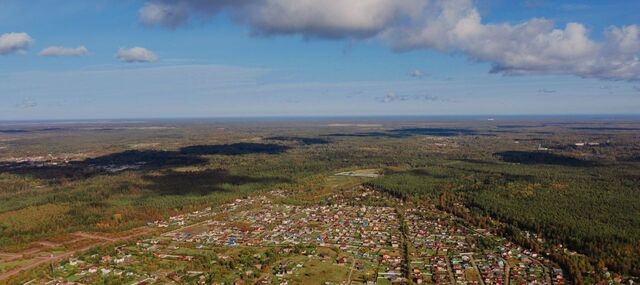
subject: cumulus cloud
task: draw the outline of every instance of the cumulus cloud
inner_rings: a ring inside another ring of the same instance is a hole
[[[368,38],[376,35],[404,17],[419,16],[416,12],[421,10],[425,5],[425,0],[328,0],[324,1],[310,0],[267,0],[265,1],[255,1],[244,6],[238,14],[244,23],[248,23],[255,33],[267,35],[276,34],[300,34],[306,37],[344,38]]]
[[[158,59],[157,55],[153,52],[145,48],[141,47],[134,47],[128,49],[122,48],[116,53],[116,58],[122,62],[130,63],[139,62],[154,62]]]
[[[299,34],[309,38],[321,37],[326,38],[365,38],[374,36],[401,18],[410,15],[416,15],[425,5],[425,0],[322,0],[221,0],[217,1],[201,0],[148,0],[139,11],[139,19],[142,24],[175,27],[186,24],[190,18],[199,17],[213,16],[226,9],[230,11],[236,21],[249,25],[255,35],[294,34]]]
[[[503,23],[485,23],[472,0],[270,0],[147,0],[140,12],[140,21],[145,24],[175,27],[186,24],[191,18],[213,16],[227,9],[236,22],[249,26],[253,34],[266,36],[284,34],[300,35],[306,38],[337,38],[360,39],[379,38],[397,51],[424,49],[438,50],[447,53],[466,55],[472,61],[492,64],[491,72],[512,75],[535,74],[569,74],[585,77],[613,80],[640,80],[640,26],[632,25],[605,29],[603,40],[594,40],[585,26],[579,23],[569,23],[563,27],[557,27],[551,20],[535,18],[517,24]]]
[[[39,54],[40,56],[53,57],[77,56],[84,56],[89,53],[88,49],[84,46],[80,46],[75,48],[71,48],[58,46],[51,46],[42,50]]]
[[[22,53],[26,51],[33,40],[27,33],[6,33],[1,35],[0,36],[0,55],[5,55],[15,53]]]
[[[533,19],[516,25],[506,24],[484,24],[478,11],[470,0],[452,0],[448,1],[434,1],[421,19],[408,24],[392,27],[384,32],[383,37],[397,50],[426,49],[434,49],[452,53],[461,53],[476,61],[492,63],[492,72],[507,74],[572,74],[584,77],[619,80],[640,80],[640,64],[638,57],[640,46],[638,26],[612,27],[605,31],[605,41],[598,42],[591,39],[585,26],[578,23],[569,23],[563,28],[557,28],[552,21],[544,19]]]
[[[605,40],[600,42],[594,40],[589,37],[589,32],[585,26],[579,23],[569,23],[563,28],[557,28],[552,21],[544,19],[533,19],[516,25],[506,24],[484,24],[479,13],[470,1],[466,0],[435,1],[429,11],[425,12],[423,18],[417,22],[390,28],[384,32],[383,36],[396,50],[433,49],[451,53],[461,53],[473,60],[492,64],[492,72],[512,75],[529,74],[571,74],[583,77],[617,80],[640,80],[640,63],[638,56],[640,49],[640,28],[635,25],[623,27],[611,27],[605,31]]]

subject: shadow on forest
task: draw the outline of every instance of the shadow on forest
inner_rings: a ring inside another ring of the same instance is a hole
[[[622,159],[623,161],[632,162],[640,162],[640,155],[636,155],[638,156],[633,156]]]
[[[210,170],[200,171],[180,172],[172,170],[166,170],[160,175],[145,175],[144,179],[152,184],[147,189],[162,195],[184,195],[191,194],[206,195],[213,192],[221,192],[226,191],[224,185],[239,185],[260,183],[261,184],[269,184],[290,182],[290,180],[276,177],[252,177],[240,175],[231,175],[225,170]]]
[[[390,133],[380,132],[367,132],[363,133],[338,133],[328,134],[325,136],[332,137],[356,137],[375,138],[403,138],[404,136],[399,135]]]
[[[30,132],[26,130],[14,129],[3,129],[5,130],[0,130],[0,133],[5,134],[15,134],[28,133]]]
[[[432,178],[437,179],[459,179],[464,176],[468,176],[469,174],[473,174],[475,178],[486,184],[503,184],[509,182],[516,182],[520,181],[531,182],[537,181],[535,177],[530,175],[522,175],[476,169],[469,169],[462,167],[449,166],[446,174],[437,174],[426,169],[413,169],[409,171],[412,175]]]
[[[417,176],[425,178],[438,179],[444,179],[448,181],[453,181],[461,179],[474,179],[484,184],[491,185],[500,185],[511,182],[527,182],[532,183],[537,181],[536,177],[531,175],[512,174],[503,172],[474,169],[470,169],[462,167],[450,166],[446,166],[448,170],[443,173],[438,173],[422,168],[411,169],[405,172],[402,171],[389,173],[385,173],[384,175],[408,173],[414,176]]]
[[[260,153],[267,154],[279,154],[286,151],[290,148],[282,145],[274,144],[243,143],[235,143],[237,144],[213,145],[200,145],[185,147],[179,150],[181,154],[196,155],[233,155],[256,154]]]
[[[390,132],[408,136],[422,135],[444,137],[449,137],[467,135],[479,135],[475,130],[460,128],[407,128],[394,130]]]
[[[202,164],[206,162],[206,160],[196,156],[184,154],[180,152],[169,151],[147,150],[141,151],[133,150],[131,151],[126,151],[95,158],[89,159],[77,163],[88,165],[99,166],[109,166],[113,165],[117,166],[134,165],[144,166],[146,168],[154,168],[168,166],[174,167],[179,166],[185,166]]]
[[[540,164],[559,165],[566,166],[581,167],[596,166],[597,163],[572,157],[561,155],[545,152],[512,151],[507,151],[494,154],[498,156],[504,161],[507,162],[525,164],[529,165]]]
[[[58,131],[67,130],[64,128],[42,128],[40,129],[0,129],[0,134],[23,134],[27,133],[46,132]]]
[[[570,129],[574,130],[589,131],[636,131],[640,130],[640,128],[626,127],[572,127],[568,129]]]
[[[449,175],[436,174],[429,171],[425,169],[413,169],[409,171],[412,175],[419,176],[423,176],[438,179],[447,179],[453,177]]]
[[[630,184],[631,185],[640,185],[640,174],[638,175],[624,175],[620,177],[621,180]]]
[[[39,162],[18,162],[0,163],[0,172],[6,172],[21,175],[29,175],[40,179],[53,180],[76,180],[85,179],[96,175],[116,173],[127,170],[151,170],[174,167],[204,165],[209,161],[202,155],[234,155],[257,154],[278,154],[287,151],[290,147],[275,144],[238,143],[236,144],[214,145],[201,145],[185,147],[177,151],[147,150],[131,150],[88,159],[81,161],[75,161],[55,165],[51,163]]]
[[[450,137],[468,135],[483,135],[471,129],[459,128],[405,128],[401,129],[396,129],[385,132],[368,132],[364,133],[342,134],[330,134],[326,136],[341,137],[370,137],[393,138],[405,138],[420,135],[443,137]]]
[[[269,137],[265,140],[282,141],[293,142],[305,145],[320,145],[329,144],[330,142],[331,141],[324,139],[320,138],[316,138],[294,137],[282,136],[279,136],[275,137]]]
[[[533,128],[542,127],[542,125],[497,125],[496,127],[499,129],[518,129]]]
[[[476,164],[495,165],[499,164],[494,161],[483,160],[477,159],[461,158],[463,159],[456,159],[456,161],[464,162],[469,163]]]

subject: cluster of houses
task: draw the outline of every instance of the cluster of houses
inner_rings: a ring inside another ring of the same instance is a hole
[[[395,209],[390,207],[350,206],[343,204],[300,206],[277,204],[263,196],[254,198],[240,199],[230,205],[224,211],[225,215],[209,220],[201,230],[192,228],[169,232],[165,236],[180,242],[192,242],[208,246],[265,246],[307,243],[314,243],[320,246],[336,247],[345,250],[352,248],[366,247],[374,251],[385,248],[398,249],[400,245],[399,220]],[[172,217],[167,221],[154,221],[150,226],[160,227],[183,226],[194,220],[216,215],[209,208],[199,212]]]
[[[551,277],[552,272],[543,264],[544,259],[538,259],[537,255],[524,250],[520,247],[507,242],[506,244],[498,247],[501,253],[501,257],[507,261],[507,266],[509,266],[509,278],[510,284],[524,285],[531,284],[564,284],[564,278],[561,269],[555,268],[556,273],[555,277],[561,277],[552,280]]]
[[[207,208],[189,213],[169,217],[169,220],[158,220],[151,222],[147,223],[147,226],[152,227],[160,228],[179,227],[207,218],[209,218],[216,213],[212,211],[211,207],[207,207]]]
[[[351,206],[344,203],[348,200],[377,197],[374,191],[357,194],[359,197],[344,197],[344,193],[332,196],[329,202],[321,205],[298,206],[274,203],[265,196],[240,199],[226,207],[225,214],[209,220],[199,228],[186,227],[182,230],[168,232],[165,236],[175,242],[191,243],[197,248],[248,246],[260,246],[267,247],[306,244],[339,249],[364,263],[379,264],[379,276],[393,280],[402,276],[401,269],[404,262],[400,254],[401,236],[399,229],[399,218],[395,208],[379,206]],[[185,220],[173,218],[171,224]],[[341,259],[335,262],[340,264]]]
[[[505,275],[506,263],[504,259],[499,254],[495,253],[486,253],[482,259],[475,260],[482,278],[482,279],[486,285],[501,285],[505,284]]]
[[[70,162],[69,157],[57,157],[50,154],[46,156],[20,157],[12,157],[0,160],[0,167],[4,170],[16,170],[26,168],[50,167],[53,166],[64,165]]]
[[[352,283],[359,278],[365,284],[407,284],[407,276],[416,284],[476,284],[487,285],[518,284],[564,284],[563,272],[559,269],[551,269],[543,258],[518,246],[480,230],[463,226],[450,215],[431,207],[409,207],[401,213],[394,205],[402,205],[401,201],[362,187],[350,192],[341,192],[330,196],[320,203],[302,206],[275,202],[282,193],[278,192],[235,200],[214,210],[210,208],[149,223],[150,227],[167,228],[164,234],[140,240],[133,244],[118,247],[113,255],[93,255],[85,259],[72,258],[56,269],[64,278],[56,278],[53,282],[76,282],[89,283],[99,277],[119,277],[131,280],[130,284],[154,284],[170,280],[198,280],[197,284],[205,284],[201,268],[192,268],[194,263],[202,261],[199,251],[216,252],[218,261],[234,262],[233,254],[224,254],[245,248],[264,249],[280,249],[279,261],[268,270],[264,270],[266,264],[253,264],[248,268],[237,265],[233,274],[241,280],[253,280],[250,284],[290,284],[314,260],[341,268],[338,272],[349,272],[343,284]],[[156,272],[132,271],[154,259],[161,263],[175,263],[192,269],[179,271],[172,267]],[[310,248],[315,250],[294,251],[295,247]],[[336,254],[327,255],[327,250]]]
[[[548,261],[538,255],[500,238],[486,234],[484,231],[465,227],[456,222],[448,215],[433,208],[418,207],[407,211],[406,219],[410,239],[415,250],[412,254],[412,268],[411,272],[414,283],[419,284],[425,283],[446,284],[478,284],[487,285],[518,284],[564,284],[564,276],[562,270],[556,268],[551,271],[547,265]]]
[[[63,263],[54,268],[55,271],[59,276],[45,282],[38,282],[32,281],[32,284],[61,285],[82,284],[87,284],[99,282],[106,280],[119,278],[122,279],[146,279],[151,277],[151,274],[139,274],[127,266],[137,257],[121,249],[117,249],[116,255],[106,255],[94,254],[80,258],[78,257],[71,257]],[[28,282],[25,284],[31,284]]]

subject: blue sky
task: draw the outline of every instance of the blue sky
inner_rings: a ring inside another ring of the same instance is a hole
[[[354,8],[334,0],[327,0],[326,11],[320,11],[309,1],[268,0],[276,4],[224,4],[228,1],[178,0],[36,0],[30,1],[0,0],[0,35],[24,33],[31,39],[24,43],[6,37],[4,54],[0,38],[0,120],[174,117],[385,115],[530,114],[637,114],[640,109],[640,42],[636,25],[640,24],[640,1],[555,1],[459,0],[456,7],[440,7],[437,0],[352,0],[379,3],[362,14],[343,10]],[[65,48],[56,56],[41,56],[40,52],[49,47]],[[447,8],[460,15],[456,19],[436,20]],[[628,40],[615,40],[607,34],[612,25]],[[291,5],[305,14],[301,19],[285,15]],[[459,23],[482,17],[461,33]],[[548,23],[532,20],[538,18],[554,21],[551,28]],[[566,27],[567,23],[580,23],[576,29]],[[533,33],[521,38],[524,29]],[[421,7],[420,13],[413,14],[414,7]],[[425,6],[420,1],[437,3]],[[393,6],[404,1],[405,6]],[[129,50],[137,46],[144,50]]]

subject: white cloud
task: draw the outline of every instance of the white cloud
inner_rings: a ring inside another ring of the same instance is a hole
[[[75,48],[71,48],[58,46],[51,46],[42,50],[39,54],[41,56],[52,57],[75,56],[83,56],[88,55],[89,51],[85,46],[80,46]]]
[[[145,48],[141,47],[134,47],[128,49],[122,48],[117,52],[116,57],[120,61],[128,63],[139,62],[154,62],[158,59],[157,55],[153,52]]]
[[[409,76],[416,78],[421,78],[427,75],[420,69],[416,69],[409,72]]]
[[[493,65],[492,72],[507,74],[572,74],[583,77],[618,80],[640,80],[640,62],[637,55],[640,50],[639,31],[638,26],[612,27],[605,32],[605,40],[600,42],[591,39],[585,26],[579,23],[569,23],[563,28],[556,28],[552,21],[544,19],[533,19],[517,25],[505,24],[484,24],[478,11],[470,0],[435,1],[423,14],[423,18],[408,24],[395,26],[388,29],[381,36],[397,50],[434,49],[452,53],[461,53],[478,62],[487,62]]]
[[[306,37],[346,38],[365,38],[374,36],[402,17],[417,16],[416,11],[420,11],[426,3],[424,0],[328,0],[324,1],[310,0],[268,0],[264,1],[254,1],[249,5],[245,5],[239,13],[241,19],[250,25],[255,33],[268,35],[273,34],[300,34]]]
[[[15,53],[22,53],[26,51],[33,40],[27,33],[5,33],[0,36],[0,55],[3,55]]]
[[[218,1],[198,0],[148,0],[139,11],[139,19],[143,24],[175,27],[186,24],[190,18],[201,16],[209,16],[216,15],[224,9],[230,9],[234,19],[251,27],[254,34],[264,35],[283,34],[300,34],[307,37],[344,38],[350,37],[364,38],[373,36],[380,32],[399,18],[414,14],[422,9],[426,2],[422,0],[326,0],[322,1],[314,0],[222,0]]]
[[[153,26],[157,25],[169,27],[176,27],[186,24],[190,18],[197,15],[206,16],[211,16],[215,15],[223,9],[227,7],[239,7],[247,3],[251,2],[251,0],[217,0],[213,1],[209,0],[148,0],[139,11],[139,19],[142,24]]]
[[[27,109],[34,108],[38,106],[38,103],[34,100],[31,98],[23,98],[22,101],[16,104],[16,108],[23,109]]]
[[[389,44],[394,50],[433,49],[448,53],[462,54],[474,61],[492,64],[492,72],[506,74],[569,74],[585,77],[614,80],[640,80],[640,27],[636,25],[609,28],[604,32],[604,40],[594,40],[585,26],[579,23],[570,23],[563,27],[558,27],[550,20],[538,18],[528,20],[518,24],[502,23],[485,23],[472,0],[271,0],[226,0],[218,1],[196,0],[148,0],[140,11],[140,21],[145,24],[175,27],[186,24],[193,17],[214,16],[227,8],[235,21],[249,26],[253,34],[264,35],[291,34],[311,38],[344,38],[359,39],[378,38]]]
[[[162,3],[146,3],[143,8],[139,12],[139,16],[140,20],[143,24],[150,25],[155,25],[176,26],[184,24],[187,21],[189,12],[180,5],[173,5]]]
[[[437,96],[429,95],[399,95],[394,92],[388,92],[385,96],[374,98],[378,101],[382,103],[398,102],[409,101],[418,101],[439,102],[452,102]]]
[[[558,92],[556,90],[543,88],[544,89],[538,89],[537,93],[538,92],[539,93],[545,93],[550,94]]]

